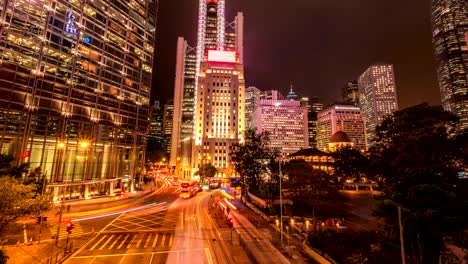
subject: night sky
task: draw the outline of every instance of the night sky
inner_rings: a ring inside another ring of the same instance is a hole
[[[287,93],[291,80],[298,94],[305,96],[318,96],[321,102],[328,103],[340,100],[341,87],[349,81],[356,79],[372,62],[386,62],[394,64],[397,87],[401,109],[424,101],[433,104],[440,104],[440,99],[434,63],[431,39],[430,0],[342,0],[338,1],[322,0],[226,0],[227,21],[232,21],[237,11],[244,12],[244,37],[246,86],[255,86],[262,90],[275,89]],[[175,69],[176,39],[182,35],[192,46],[196,46],[198,0],[161,0],[159,5],[155,77],[152,98],[160,101],[163,105],[167,99],[172,98]]]

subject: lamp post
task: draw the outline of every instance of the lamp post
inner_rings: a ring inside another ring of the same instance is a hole
[[[279,177],[280,195],[280,236],[281,248],[283,245],[283,220],[282,215],[283,217],[282,196],[282,173],[281,166],[282,160],[280,156],[279,161]]]

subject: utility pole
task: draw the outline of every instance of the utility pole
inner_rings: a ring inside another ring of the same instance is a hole
[[[401,250],[402,264],[405,264],[405,253],[404,238],[403,227],[402,223],[401,206],[398,206],[398,219],[399,223],[400,237],[400,244]]]

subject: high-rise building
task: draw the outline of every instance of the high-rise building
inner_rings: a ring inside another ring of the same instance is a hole
[[[166,146],[165,146],[167,154],[171,153],[172,146],[172,142],[171,141],[173,138],[174,130],[173,126],[174,122],[173,120],[174,118],[174,100],[168,100],[164,106],[163,123],[163,133],[166,140]]]
[[[197,111],[195,114],[195,136],[192,160],[192,168],[195,172],[201,165],[209,163],[214,165],[218,171],[218,177],[230,177],[235,174],[233,165],[230,159],[229,150],[232,145],[242,140],[242,132],[245,128],[245,82],[244,78],[243,65],[238,63],[236,52],[232,51],[226,51],[208,50],[208,59],[202,63],[198,81],[197,98]]]
[[[245,111],[246,129],[256,129],[257,124],[255,112],[259,104],[261,91],[257,88],[252,86],[247,88],[246,87],[245,96]]]
[[[29,162],[32,168],[40,167],[49,181],[48,188],[52,189],[57,197],[60,189],[64,189],[64,196],[71,198],[84,197],[105,193],[112,194],[116,188],[133,190],[135,175],[143,168],[145,141],[148,125],[149,103],[155,39],[157,0],[139,1],[131,5],[121,0],[105,1],[35,0],[31,1],[1,1],[0,36],[0,152],[21,158],[19,162]]]
[[[355,147],[361,150],[366,150],[366,139],[364,118],[359,107],[348,105],[334,105],[324,110],[323,110],[318,113],[317,130],[317,149],[324,151],[329,151],[328,147],[333,134],[339,131],[346,133],[346,134],[352,142]]]
[[[359,105],[359,101],[358,82],[356,81],[352,81],[345,84],[342,89],[342,99],[344,103],[348,103],[357,106]]]
[[[153,105],[151,107],[149,122],[148,136],[148,140],[155,140],[161,143],[165,143],[164,134],[164,113],[160,106],[160,102],[156,100],[155,100]]]
[[[461,128],[468,129],[468,4],[466,0],[432,0],[432,28],[433,44],[442,105],[444,109],[455,114],[460,118]]]
[[[309,145],[312,149],[313,148],[317,147],[317,116],[318,112],[322,111],[324,107],[323,103],[320,103],[318,97],[312,97],[308,98],[308,125]]]
[[[367,69],[358,79],[359,99],[359,105],[364,116],[366,129],[367,143],[370,146],[375,138],[375,129],[383,120],[387,116],[398,110],[398,101],[394,75],[393,65],[389,64],[374,64]]]
[[[187,171],[191,169],[194,174],[194,169],[198,164],[198,160],[192,160],[194,156],[192,152],[196,151],[195,145],[198,144],[196,140],[197,126],[196,114],[203,110],[199,107],[206,107],[202,104],[201,106],[196,102],[204,99],[204,97],[198,98],[199,94],[198,90],[202,89],[198,83],[201,80],[206,81],[201,76],[201,67],[205,61],[203,72],[211,71],[210,67],[218,67],[215,62],[222,62],[233,58],[210,58],[210,56],[231,56],[232,54],[236,55],[234,64],[242,65],[243,57],[243,17],[242,13],[238,13],[233,22],[229,23],[225,22],[225,0],[199,0],[199,5],[197,43],[196,48],[192,48],[180,37],[178,41],[174,95],[174,111],[172,141],[171,145],[170,166],[178,166],[176,172],[183,172],[185,176]],[[233,53],[223,53],[209,52],[216,51],[232,51]],[[240,68],[238,66],[235,71],[240,72]],[[243,88],[241,92],[245,92]]]
[[[269,133],[270,141],[268,147],[279,152],[284,155],[288,155],[296,152],[302,149],[308,148],[308,132],[307,111],[306,107],[301,106],[301,102],[297,100],[279,99],[276,95],[280,93],[272,93],[273,97],[270,99],[261,99],[256,111],[257,129],[257,133],[261,133],[265,132]]]
[[[169,149],[175,151],[170,151],[170,164],[174,166],[177,159],[177,154],[185,151],[181,148],[188,145],[181,142],[186,142],[193,138],[195,100],[196,80],[196,64],[197,58],[196,49],[189,46],[185,40],[181,37],[179,37],[177,43],[176,68],[176,76],[174,86],[173,115],[171,128],[172,128],[170,144],[171,144]],[[190,155],[185,158],[185,162],[191,163]]]

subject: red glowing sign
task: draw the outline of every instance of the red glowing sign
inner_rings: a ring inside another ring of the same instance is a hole
[[[219,62],[236,63],[237,61],[236,56],[236,52],[232,51],[226,51],[212,50],[208,50],[208,61],[213,62]]]

